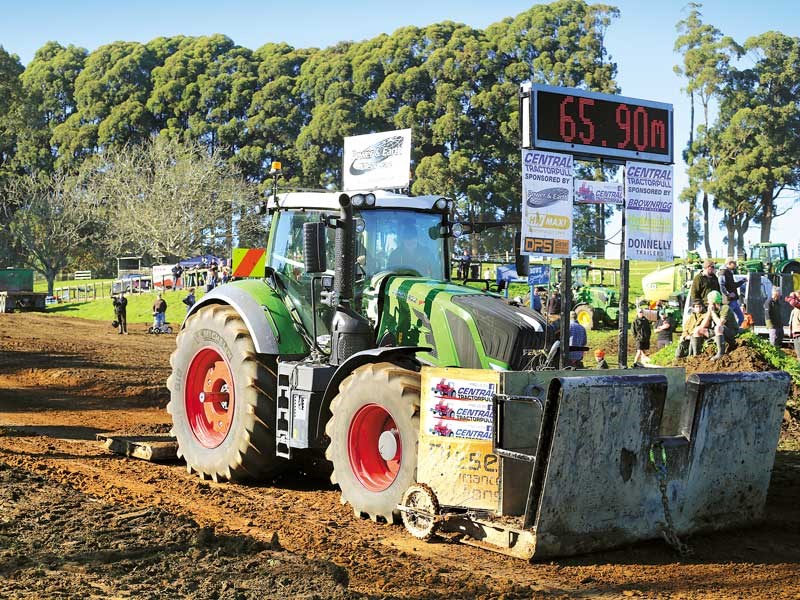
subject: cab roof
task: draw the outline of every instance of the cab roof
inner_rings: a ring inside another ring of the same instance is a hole
[[[278,208],[283,209],[297,208],[329,210],[336,211],[340,210],[339,197],[343,192],[284,192],[277,195]],[[357,194],[364,194],[371,193],[375,195],[376,202],[374,208],[400,208],[429,211],[433,211],[435,202],[442,198],[449,199],[438,195],[410,196],[382,190],[373,190],[371,191],[355,191],[345,192],[351,197]]]

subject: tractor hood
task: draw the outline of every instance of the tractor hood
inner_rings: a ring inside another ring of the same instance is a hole
[[[382,344],[430,346],[433,352],[417,354],[422,361],[438,366],[458,366],[468,368],[522,369],[529,360],[525,350],[544,349],[557,337],[540,313],[527,308],[512,306],[501,297],[471,288],[419,277],[389,276],[379,282],[373,281],[371,292],[372,315],[377,315],[377,340]]]

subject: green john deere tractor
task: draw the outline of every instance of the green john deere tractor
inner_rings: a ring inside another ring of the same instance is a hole
[[[573,265],[571,270],[572,278],[572,298],[571,305],[576,314],[578,322],[588,330],[597,329],[605,327],[616,327],[618,318],[620,297],[617,288],[619,270],[614,268],[596,267],[589,265]],[[556,267],[556,272],[560,272],[560,267]],[[555,281],[560,280],[557,274]]]
[[[171,361],[169,410],[180,453],[190,471],[215,481],[270,477],[297,461],[333,470],[331,477],[356,513],[392,522],[403,493],[414,482],[419,425],[420,371],[422,365],[521,370],[529,358],[525,351],[544,349],[556,336],[538,312],[510,305],[499,297],[450,283],[448,238],[452,235],[452,201],[436,196],[411,197],[378,191],[364,194],[294,193],[277,194],[269,240],[266,278],[235,281],[214,289],[192,308],[181,329]]]
[[[788,273],[800,274],[800,261],[788,257],[786,244],[782,243],[758,243],[751,246],[749,259],[739,262],[739,269],[744,273],[761,273],[770,276]]]

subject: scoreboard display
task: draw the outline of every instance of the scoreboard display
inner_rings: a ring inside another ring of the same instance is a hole
[[[673,107],[668,104],[576,89],[541,85],[534,85],[521,91],[521,128],[524,147],[615,159],[632,160],[669,164],[673,163]]]

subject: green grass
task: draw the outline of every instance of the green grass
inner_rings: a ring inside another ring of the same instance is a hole
[[[106,320],[110,322],[114,319],[114,312],[111,298],[105,298],[91,301],[64,303],[47,307],[46,313],[95,320]],[[127,311],[127,317],[128,323],[153,323],[152,306],[156,298],[156,293],[144,293],[140,294],[125,294],[128,300]],[[163,293],[163,298],[167,303],[166,322],[173,324],[180,324],[186,313],[186,306],[182,301],[186,296],[188,292],[182,291],[167,291]],[[196,296],[197,301],[202,297],[202,293],[198,292]]]

